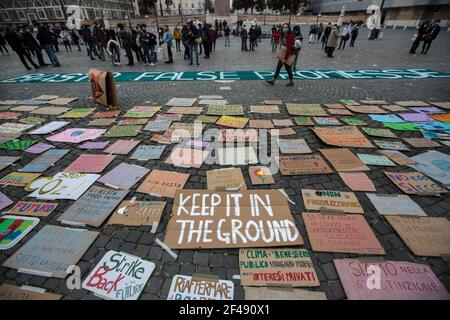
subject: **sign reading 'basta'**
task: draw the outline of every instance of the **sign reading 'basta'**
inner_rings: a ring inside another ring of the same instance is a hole
[[[180,190],[175,195],[175,201],[171,219],[168,224],[166,236],[164,241],[169,247],[177,249],[192,248],[222,248],[265,247],[304,244],[301,236],[294,222],[285,196],[279,190],[252,190],[237,192],[218,192],[203,190]]]

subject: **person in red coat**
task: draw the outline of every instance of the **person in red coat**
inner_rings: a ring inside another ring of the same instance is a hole
[[[296,51],[294,47],[295,41],[295,36],[292,31],[289,24],[285,23],[282,27],[282,48],[285,47],[285,54],[281,57],[278,56],[278,61],[275,73],[272,79],[265,82],[274,85],[275,81],[279,75],[282,67],[284,66],[288,74],[289,81],[285,86],[293,86],[294,84],[293,80],[292,65],[295,59]]]
[[[210,51],[215,51],[216,42],[217,38],[217,31],[215,29],[211,28],[210,31],[211,44]]]

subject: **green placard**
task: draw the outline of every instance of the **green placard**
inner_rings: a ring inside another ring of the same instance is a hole
[[[340,119],[344,122],[349,125],[361,126],[362,125],[367,125],[367,123],[360,119],[352,117],[341,117]]]
[[[37,117],[26,117],[28,118],[20,119],[19,122],[27,124],[36,125],[40,124],[46,121],[47,120]]]
[[[207,115],[226,115],[230,116],[237,115],[244,115],[244,113],[242,105],[209,105],[207,113]]]
[[[382,124],[387,127],[394,130],[401,131],[419,131],[421,127],[417,127],[414,123],[407,122],[399,123],[387,123],[383,122]]]
[[[133,137],[138,135],[142,128],[142,126],[138,126],[132,125],[121,126],[115,125],[105,134],[105,136],[110,137]]]
[[[361,128],[364,132],[371,136],[379,137],[392,138],[397,138],[397,137],[393,132],[388,129],[372,128],[366,127],[362,127],[364,128]]]
[[[26,149],[35,143],[36,143],[36,140],[15,140],[11,141],[0,144],[0,148],[8,150],[22,150]]]

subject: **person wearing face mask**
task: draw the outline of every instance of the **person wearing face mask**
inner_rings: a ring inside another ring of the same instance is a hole
[[[288,74],[289,81],[285,86],[293,86],[294,84],[293,79],[292,66],[294,62],[295,58],[295,53],[296,51],[294,47],[295,41],[295,36],[291,30],[289,24],[285,23],[282,27],[282,44],[280,49],[277,53],[278,62],[275,73],[272,79],[265,82],[274,85],[275,81],[279,75],[282,67],[284,66]]]

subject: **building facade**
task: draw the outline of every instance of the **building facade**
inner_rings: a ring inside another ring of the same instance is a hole
[[[11,24],[22,24],[53,23],[63,23],[67,20],[65,12],[68,5],[78,5],[81,9],[81,15],[83,20],[107,19],[116,19],[133,18],[135,14],[133,6],[133,0],[2,0],[0,3],[0,25]]]
[[[431,20],[440,19],[442,27],[450,25],[450,0],[359,0],[311,0],[311,6],[313,14],[320,14],[324,15],[331,14],[339,14],[344,7],[345,12],[354,16],[367,17],[368,15],[366,11],[369,5],[374,5],[382,6],[382,16],[381,21],[384,26],[399,26],[414,27],[426,20]]]

